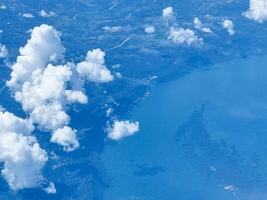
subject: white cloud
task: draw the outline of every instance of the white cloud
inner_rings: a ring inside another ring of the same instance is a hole
[[[8,112],[0,112],[0,132],[1,134],[7,132],[17,132],[21,133],[25,135],[30,135],[30,133],[35,129],[29,120],[25,120],[17,117],[13,114]]]
[[[223,186],[224,189],[230,192],[234,195],[236,195],[236,192],[239,190],[236,186],[232,185],[227,185]]]
[[[21,87],[22,83],[30,79],[33,72],[38,69],[44,69],[48,63],[52,62],[56,62],[64,58],[63,54],[64,54],[65,50],[61,43],[60,37],[60,33],[55,30],[52,26],[44,25],[38,26],[40,27],[35,27],[32,31],[31,37],[28,41],[26,45],[20,49],[20,56],[17,57],[17,61],[12,67],[11,80],[7,84],[12,87]]]
[[[56,143],[62,146],[63,146],[65,151],[72,151],[79,147],[79,142],[77,141],[76,134],[76,130],[71,129],[70,127],[64,126],[64,127],[55,131],[52,136],[51,141],[51,142]]]
[[[162,14],[163,18],[170,18],[174,17],[174,12],[172,7],[166,7],[166,8],[162,10]]]
[[[107,109],[106,112],[106,116],[109,117],[110,117],[113,111],[113,108],[111,107]]]
[[[202,27],[202,22],[198,19],[200,18],[194,18],[194,27],[197,29],[201,29]]]
[[[226,29],[229,34],[230,35],[234,35],[235,34],[234,25],[232,21],[227,19],[225,20],[223,20],[222,25],[223,28]]]
[[[213,33],[213,31],[208,27],[204,27],[200,29],[202,30],[200,31],[207,33]]]
[[[101,83],[113,80],[111,73],[105,66],[105,53],[98,49],[93,50],[88,52],[86,60],[77,65],[70,63],[59,65],[55,65],[60,61],[64,62],[64,54],[65,50],[61,43],[60,37],[60,33],[51,26],[45,25],[33,28],[30,38],[25,46],[20,49],[20,54],[12,67],[11,78],[7,83],[13,94],[17,102],[21,103],[23,109],[29,116],[29,120],[23,120],[11,114],[0,113],[0,135],[2,139],[0,142],[0,161],[4,163],[3,175],[12,189],[16,190],[25,188],[34,187],[43,179],[41,171],[48,158],[46,152],[41,149],[35,138],[31,134],[34,124],[40,129],[51,132],[51,141],[62,146],[65,151],[72,151],[79,147],[79,143],[76,134],[76,130],[68,126],[70,121],[70,117],[67,113],[69,106],[74,103],[87,103],[89,98],[82,92],[84,83],[83,78],[93,82]],[[56,191],[52,183],[45,192],[52,193]]]
[[[52,131],[57,129],[69,123],[70,119],[70,118],[65,111],[61,104],[57,103],[54,103],[50,104],[45,104],[37,107],[30,113],[30,117],[32,121],[38,125],[41,129],[49,131],[50,130]]]
[[[45,190],[44,191],[49,194],[55,194],[57,191],[54,183],[50,182],[48,187],[43,189]]]
[[[29,120],[25,120],[21,119],[10,113],[6,112],[0,112],[0,138],[1,136],[0,145],[0,162],[4,162],[4,167],[1,172],[4,178],[5,178],[12,190],[16,190],[33,187],[37,187],[39,183],[43,178],[41,171],[47,161],[47,153],[42,149],[40,147],[35,137],[31,136],[31,133],[34,129],[32,125]]]
[[[239,189],[237,188],[233,185],[227,185],[223,187],[225,188],[223,189],[228,190],[232,192],[235,192]]]
[[[83,92],[79,91],[66,90],[65,93],[66,93],[67,101],[72,104],[73,103],[79,103],[84,104],[88,103],[88,99],[86,95]]]
[[[21,102],[25,111],[31,111],[35,108],[44,104],[49,101],[49,102],[56,102],[61,100],[62,96],[64,96],[66,84],[70,79],[72,72],[69,66],[64,65],[55,66],[51,64],[48,64],[47,68],[43,71],[40,69],[35,70],[32,74],[32,78],[31,81],[27,81],[22,85],[22,90],[15,93],[15,97],[18,102]]]
[[[6,58],[8,55],[8,51],[5,45],[4,45],[0,43],[0,58]]]
[[[152,25],[148,25],[150,26],[146,26],[144,30],[146,33],[150,34],[155,33],[156,30],[154,26]]]
[[[45,10],[41,10],[39,13],[40,16],[43,17],[47,18],[52,17],[56,15],[55,13],[51,11],[47,12]]]
[[[197,30],[201,30],[203,32],[208,33],[212,33],[212,30],[210,28],[206,27],[204,27],[202,23],[199,19],[200,18],[194,18],[194,22],[193,20],[194,24],[194,26]]]
[[[77,64],[77,70],[79,74],[87,79],[87,80],[98,83],[102,83],[112,81],[114,77],[112,76],[110,71],[106,68],[105,61],[104,56],[105,58],[105,53],[99,49],[94,49],[96,50],[88,51],[85,61],[81,62]]]
[[[67,113],[67,109],[71,104],[76,103],[84,104],[88,102],[88,98],[82,91],[84,82],[81,78],[94,82],[101,83],[113,80],[111,73],[105,66],[104,52],[99,49],[88,51],[86,60],[76,65],[73,63],[68,63],[64,65],[56,65],[52,64],[64,59],[64,48],[61,43],[60,34],[53,27],[46,25],[42,25],[32,30],[31,37],[23,48],[20,49],[20,54],[17,59],[17,61],[12,67],[11,80],[6,83],[11,89],[17,102],[21,103],[23,110],[29,113],[30,119],[39,129],[52,132],[52,137],[51,141],[64,146],[68,152],[71,148],[75,149],[80,145],[76,139],[72,144],[69,136],[75,137],[76,131],[69,131],[63,134],[63,130],[66,131],[64,127],[68,125],[70,121],[70,117]],[[68,142],[72,147],[65,146]],[[66,137],[64,142],[59,141],[64,141],[61,137]]]
[[[23,13],[21,16],[25,18],[34,18],[33,14],[29,13]]]
[[[250,5],[249,10],[242,14],[245,16],[250,19],[254,20],[261,23],[267,19],[267,0],[250,0]]]
[[[108,26],[104,26],[102,29],[108,32],[115,33],[116,32],[120,32],[122,28],[119,26],[111,26],[113,27]]]
[[[203,43],[203,39],[198,37],[195,33],[195,32],[190,29],[186,29],[182,28],[171,27],[169,32],[168,39],[172,41],[177,44],[184,44],[188,45],[201,44]]]
[[[6,6],[5,5],[1,5],[0,8],[0,9],[5,10],[6,8]]]
[[[69,123],[70,118],[65,111],[66,104],[81,100],[73,93],[72,95],[70,90],[65,90],[71,78],[72,72],[71,66],[67,65],[60,65],[56,66],[47,63],[54,61],[54,62],[64,58],[63,57],[64,49],[59,38],[60,34],[50,26],[42,25],[39,27],[35,27],[32,32],[31,39],[27,42],[26,46],[20,49],[21,55],[17,58],[17,62],[12,67],[11,80],[6,83],[10,86],[14,92],[16,101],[20,102],[24,111],[28,112],[33,123],[37,124],[39,128],[49,131],[54,131]],[[82,98],[83,103],[86,102]]]
[[[55,130],[69,123],[70,118],[65,111],[65,105],[70,101],[74,102],[75,95],[70,100],[70,95],[71,91],[66,90],[66,85],[70,80],[72,72],[69,66],[65,65],[54,66],[49,63],[47,67],[43,72],[41,69],[38,69],[32,73],[32,80],[24,83],[21,90],[15,93],[15,100],[21,103],[24,110],[30,113],[30,117],[33,122],[37,124],[41,129],[48,130]]]
[[[139,122],[132,122],[125,120],[127,121],[119,121],[115,120],[113,126],[108,128],[108,137],[112,139],[113,140],[120,140],[121,138],[133,135],[137,132],[139,131]]]

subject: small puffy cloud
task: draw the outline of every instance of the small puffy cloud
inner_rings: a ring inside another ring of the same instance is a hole
[[[202,27],[202,22],[198,19],[200,18],[194,18],[194,27],[197,29],[201,29]]]
[[[201,28],[201,31],[207,33],[213,33],[213,32],[210,28],[206,27]]]
[[[110,117],[113,111],[113,108],[111,107],[107,109],[106,112],[106,116],[109,117]]]
[[[111,73],[107,68],[105,64],[105,58],[104,60],[105,54],[101,49],[95,49],[91,51],[88,51],[85,61],[81,62],[77,64],[77,70],[79,74],[87,80],[90,81],[98,83],[103,83],[108,82],[113,80],[114,78],[111,74]]]
[[[49,194],[56,194],[57,191],[54,183],[50,182],[47,188],[44,188],[44,191]]]
[[[254,20],[261,23],[267,19],[267,0],[250,0],[250,5],[249,10],[242,14],[245,16],[250,19]]]
[[[52,17],[56,15],[55,13],[51,11],[47,12],[45,10],[41,10],[39,13],[39,16],[47,18]]]
[[[33,14],[29,13],[23,13],[21,16],[25,18],[34,18]]]
[[[193,30],[189,29],[180,28],[172,27],[171,27],[169,32],[168,39],[172,41],[177,44],[183,44],[190,45],[199,44],[203,44],[203,39],[198,37]]]
[[[146,33],[150,34],[155,33],[156,30],[154,26],[152,25],[148,25],[150,26],[146,26],[144,30]]]
[[[119,26],[111,26],[113,27],[107,26],[103,26],[105,27],[101,28],[107,32],[113,33],[118,32],[120,32],[122,28]]]
[[[41,171],[47,161],[47,154],[39,145],[35,137],[31,136],[31,133],[34,129],[32,125],[29,120],[25,120],[17,117],[9,112],[0,112],[0,138],[1,136],[0,145],[0,162],[4,162],[4,166],[1,172],[3,176],[6,180],[12,190],[17,190],[26,188],[37,187],[40,182],[43,178]]]
[[[227,19],[225,20],[223,20],[222,25],[223,28],[226,29],[229,34],[230,35],[234,35],[235,34],[234,25],[232,21]]]
[[[162,17],[165,18],[170,18],[174,17],[174,12],[172,7],[166,7],[166,8],[162,10]]]
[[[5,5],[1,5],[0,8],[0,9],[5,10],[6,8],[6,6]]]
[[[79,143],[76,137],[76,130],[71,129],[70,127],[64,126],[64,127],[55,131],[52,136],[51,141],[51,142],[56,143],[62,146],[63,146],[64,150],[67,151],[72,151],[78,148],[79,147]]]
[[[6,58],[8,55],[8,51],[5,45],[4,45],[0,43],[0,58]]]
[[[207,27],[203,27],[203,25],[201,21],[200,22],[199,18],[194,18],[194,19],[193,23],[194,21],[194,26],[196,29],[206,33],[212,33],[212,30],[211,29]]]
[[[73,103],[77,103],[84,104],[88,103],[88,99],[86,95],[83,92],[79,91],[66,90],[65,93],[66,93],[67,101],[72,104]]]
[[[127,120],[125,121],[119,121],[115,120],[113,126],[108,128],[108,137],[113,140],[119,140],[123,138],[124,137],[130,136],[135,134],[135,133],[139,131],[139,122],[131,122]]]

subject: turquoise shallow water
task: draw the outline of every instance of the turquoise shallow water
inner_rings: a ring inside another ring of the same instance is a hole
[[[267,164],[264,157],[266,151],[267,133],[267,90],[266,86],[267,78],[267,56],[258,56],[253,58],[241,59],[212,66],[204,70],[195,71],[188,75],[178,80],[154,86],[152,94],[136,108],[128,119],[140,121],[141,129],[137,135],[122,140],[113,145],[107,144],[103,157],[107,173],[111,179],[111,184],[106,193],[106,199],[217,199],[266,199],[266,180]],[[228,186],[233,186],[230,190]]]

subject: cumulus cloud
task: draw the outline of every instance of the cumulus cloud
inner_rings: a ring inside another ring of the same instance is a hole
[[[77,64],[77,70],[79,74],[87,80],[90,81],[98,83],[103,83],[107,82],[112,81],[114,77],[112,76],[110,71],[106,68],[105,61],[104,56],[105,58],[105,54],[102,50],[98,49],[94,49],[96,50],[88,51],[85,61],[81,62]]]
[[[249,10],[242,14],[245,16],[250,19],[254,20],[261,23],[267,19],[267,0],[250,0],[250,5]]]
[[[5,10],[6,8],[6,6],[5,5],[1,5],[0,8],[0,9]]]
[[[60,33],[56,31],[53,27],[46,25],[40,25],[42,26],[36,27],[32,30],[31,37],[28,41],[26,45],[20,49],[20,56],[17,57],[17,61],[12,67],[11,80],[7,82],[8,86],[15,87],[21,87],[24,82],[30,80],[33,72],[38,69],[43,69],[51,62],[56,62],[64,58],[64,54],[65,50],[61,43],[60,37]]]
[[[29,113],[30,119],[33,123],[37,125],[41,130],[50,131],[52,134],[51,142],[53,142],[63,146],[66,151],[75,150],[79,145],[76,136],[76,131],[68,127],[70,121],[70,117],[67,113],[68,107],[74,103],[86,104],[88,101],[87,95],[82,92],[83,79],[98,83],[102,83],[112,81],[113,77],[105,64],[105,53],[99,49],[88,51],[85,61],[83,61],[77,64],[69,63],[62,65],[56,65],[50,63],[56,63],[64,59],[64,54],[65,50],[61,43],[60,37],[60,33],[56,31],[53,27],[46,25],[42,25],[32,30],[31,37],[23,48],[20,49],[20,53],[15,64],[10,68],[12,69],[11,78],[7,83],[13,92],[16,101],[22,104],[23,110]]]
[[[177,44],[184,44],[188,45],[201,44],[203,43],[203,39],[198,37],[193,30],[189,29],[180,28],[172,27],[171,27],[169,32],[168,39],[172,41]]]
[[[39,128],[49,131],[54,131],[69,123],[70,118],[65,111],[65,105],[69,102],[79,101],[88,102],[83,99],[79,100],[76,94],[69,90],[65,90],[71,78],[72,72],[71,66],[67,65],[60,65],[56,66],[47,63],[59,61],[65,57],[63,55],[65,50],[60,41],[60,35],[52,26],[42,25],[39,27],[35,27],[32,32],[31,37],[23,48],[19,49],[21,54],[17,59],[17,62],[12,67],[11,80],[6,83],[14,92],[16,101],[20,102],[24,111],[28,112],[33,123],[37,124]]]
[[[23,13],[21,16],[25,18],[34,18],[34,15],[30,13]]]
[[[113,108],[111,107],[107,109],[106,112],[106,116],[109,117],[110,117],[113,111]]]
[[[131,122],[127,120],[125,121],[119,121],[115,120],[113,126],[108,128],[108,137],[113,140],[117,140],[115,141],[122,139],[124,137],[130,136],[135,134],[135,133],[139,131],[139,122]]]
[[[47,161],[47,154],[40,146],[37,141],[35,137],[30,134],[34,128],[30,121],[19,118],[12,114],[8,112],[0,112],[0,134],[1,138],[0,143],[0,162],[4,162],[4,166],[1,172],[3,176],[6,180],[12,190],[17,190],[26,188],[37,187],[40,182],[43,178],[41,171]]]
[[[76,130],[71,129],[70,127],[64,126],[64,127],[55,131],[52,136],[51,141],[51,142],[56,143],[62,146],[63,146],[64,150],[67,151],[72,151],[78,148],[79,147],[79,143],[76,137]]]
[[[70,77],[72,73],[70,67],[66,65],[62,65],[56,66],[49,64],[45,70],[38,69],[33,72],[31,77],[31,81],[25,81],[22,87],[22,90],[15,93],[15,97],[18,102],[21,102],[25,111],[30,111],[39,106],[43,105],[47,102],[56,102],[60,100],[64,94],[66,85],[65,86],[66,82],[70,80]]]
[[[20,48],[20,54],[17,58],[16,62],[11,66],[11,79],[6,83],[14,95],[15,100],[21,104],[24,111],[29,115],[29,119],[25,120],[16,117],[12,114],[8,113],[0,113],[0,136],[5,139],[0,140],[0,161],[4,162],[3,175],[12,189],[16,190],[31,187],[35,187],[43,178],[41,171],[48,158],[46,152],[41,149],[35,138],[31,133],[35,124],[40,130],[51,132],[51,142],[61,145],[65,151],[72,151],[79,147],[79,143],[76,134],[76,130],[68,126],[71,119],[67,112],[71,104],[76,103],[84,104],[88,102],[88,98],[83,92],[83,88],[84,80],[100,83],[111,81],[113,77],[105,65],[104,52],[99,49],[88,51],[86,60],[77,64],[65,62],[64,55],[65,50],[61,43],[60,33],[51,26],[46,25],[42,25],[32,29],[31,36],[26,45]],[[51,183],[48,188],[44,189],[47,193],[55,193],[55,186]],[[57,63],[66,63],[66,64],[57,65]]]
[[[55,13],[51,11],[47,12],[45,10],[41,10],[39,13],[39,16],[47,18],[52,17],[56,15]]]
[[[8,55],[8,51],[5,45],[4,45],[0,43],[0,58],[6,58]]]
[[[1,134],[7,132],[13,132],[17,133],[17,132],[21,133],[25,135],[30,135],[34,128],[32,124],[29,120],[25,120],[17,117],[13,114],[8,112],[0,112],[0,130]]]
[[[57,129],[69,123],[70,119],[70,118],[66,112],[65,111],[63,107],[60,103],[56,102],[56,103],[49,104],[45,104],[37,107],[30,113],[30,117],[32,121],[38,125],[39,127],[40,128],[47,131],[52,131]]]
[[[88,103],[88,99],[87,97],[83,92],[79,91],[66,90],[66,92],[65,90],[67,100],[70,104],[75,103],[85,104]]]
[[[200,18],[194,18],[194,22],[193,20],[194,24],[194,26],[196,29],[206,33],[212,33],[212,30],[210,28],[206,27],[204,27],[202,23],[199,19]]]
[[[146,26],[144,30],[146,33],[150,34],[155,33],[156,30],[154,26],[152,25],[148,25],[150,26]]]
[[[162,17],[165,18],[173,18],[174,16],[174,12],[172,7],[167,7],[163,9],[162,12]]]
[[[66,90],[67,84],[70,80],[72,73],[71,69],[68,65],[64,65],[54,66],[52,64],[48,64],[47,68],[44,70],[38,69],[32,73],[32,80],[24,83],[21,90],[15,92],[15,100],[21,103],[24,110],[30,113],[30,117],[33,122],[37,124],[41,129],[53,131],[69,123],[70,118],[65,111],[65,105],[68,103],[72,103],[78,101],[81,103],[87,103],[87,97],[79,90],[79,95],[77,91]]]
[[[50,182],[48,187],[43,189],[45,190],[44,191],[49,194],[55,194],[57,191],[54,183]]]
[[[234,25],[232,21],[227,19],[225,20],[223,20],[222,25],[223,28],[226,29],[229,34],[230,35],[234,35],[235,34]]]

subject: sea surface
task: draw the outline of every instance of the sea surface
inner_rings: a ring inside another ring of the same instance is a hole
[[[262,200],[267,198],[266,185],[267,162],[265,158],[267,147],[267,85],[267,55],[243,59],[238,59],[220,64],[209,66],[205,69],[197,70],[188,75],[174,81],[158,84],[153,87],[151,95],[144,100],[128,117],[132,120],[138,120],[141,125],[141,130],[136,136],[114,143],[107,144],[103,156],[103,160],[107,174],[111,179],[111,184],[105,195],[105,199],[140,199],[144,200],[175,199],[183,200],[194,199],[208,199],[227,200],[236,199],[249,200],[253,199]]]

